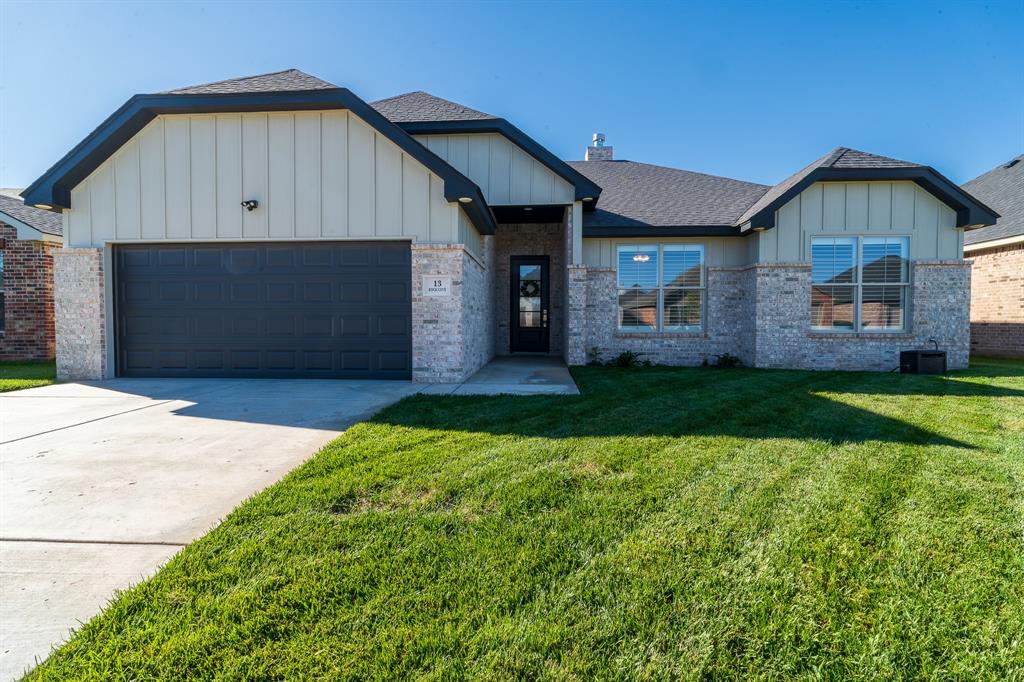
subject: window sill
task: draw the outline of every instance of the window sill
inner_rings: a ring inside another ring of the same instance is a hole
[[[708,338],[708,335],[702,331],[657,331],[635,332],[615,331],[614,338],[620,339],[645,339],[684,338],[699,339]]]
[[[832,332],[821,330],[811,330],[808,334],[808,338],[847,339],[910,339],[915,338],[913,334],[907,331],[881,332],[855,332],[851,331],[847,332]]]

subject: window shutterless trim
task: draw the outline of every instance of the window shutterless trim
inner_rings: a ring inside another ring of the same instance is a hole
[[[617,333],[664,334],[669,335],[673,334],[688,335],[704,333],[706,324],[706,247],[704,243],[623,242],[615,244],[614,256],[615,268],[616,313],[617,321],[616,329]],[[619,278],[619,254],[622,249],[641,249],[646,247],[648,250],[655,249],[658,259],[658,267],[656,284],[654,288],[656,292],[656,324],[652,326],[638,326],[622,327],[621,322],[619,304],[621,292],[631,290],[622,287]],[[664,286],[665,247],[682,247],[668,250],[685,251],[700,251],[700,282],[698,286]],[[700,320],[699,325],[683,325],[666,327],[664,323],[665,311],[665,291],[695,291],[699,292]]]

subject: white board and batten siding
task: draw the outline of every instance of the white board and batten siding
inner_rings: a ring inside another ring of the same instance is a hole
[[[746,239],[742,237],[670,237],[658,238],[648,237],[624,238],[583,238],[583,263],[592,268],[617,268],[617,247],[621,245],[642,244],[703,244],[705,253],[705,266],[710,267],[738,267],[750,264]]]
[[[912,181],[887,182],[814,183],[778,210],[775,228],[760,232],[758,238],[759,262],[806,262],[810,260],[810,243],[813,236],[866,235],[891,235],[910,236],[911,259],[960,259],[963,252],[963,231],[956,228],[956,212]]]
[[[395,239],[444,243],[478,241],[480,237],[457,204],[445,201],[442,179],[346,109],[316,112],[171,115],[158,116],[72,190],[72,207],[64,213],[66,243],[70,246],[100,246],[107,242],[146,240],[200,241],[209,240]],[[260,202],[256,211],[246,211],[239,203],[252,198]]]
[[[542,163],[499,133],[475,133],[447,135],[418,135],[414,137],[433,152],[469,178],[480,187],[488,204],[493,206],[510,205],[565,205],[574,203],[575,193],[574,186],[556,174]]]

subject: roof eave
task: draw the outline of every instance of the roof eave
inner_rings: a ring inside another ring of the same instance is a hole
[[[999,215],[929,166],[898,168],[818,168],[812,171],[804,178],[744,222],[756,229],[774,229],[776,211],[809,186],[816,182],[908,180],[914,182],[954,210],[957,217],[956,228],[974,229],[995,223]]]
[[[160,114],[227,113],[262,111],[300,111],[338,109],[350,110],[444,180],[444,196],[451,203],[467,197],[484,208],[466,211],[481,234],[493,234],[497,227],[479,187],[449,164],[420,144],[401,128],[390,121],[346,88],[298,91],[251,93],[183,94],[140,94],[132,97],[22,193],[25,203],[31,205],[45,204],[56,208],[71,208],[70,191],[154,118]]]
[[[628,238],[651,237],[706,237],[745,236],[738,227],[730,225],[683,225],[661,226],[652,225],[636,226],[588,226],[584,225],[583,230],[583,238]]]
[[[526,151],[557,175],[574,186],[574,197],[576,201],[590,200],[585,202],[584,207],[591,210],[595,207],[601,192],[601,187],[560,159],[504,118],[490,118],[471,120],[400,122],[396,124],[411,135],[482,133],[499,133]]]

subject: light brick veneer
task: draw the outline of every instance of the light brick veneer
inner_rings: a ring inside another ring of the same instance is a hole
[[[412,313],[413,381],[427,383],[464,381],[493,357],[493,268],[486,267],[494,243],[486,237],[482,264],[467,253],[461,244],[412,244]],[[423,275],[443,275],[451,278],[452,291],[449,297],[429,297],[422,294]]]
[[[104,379],[106,372],[106,326],[103,251],[97,248],[65,248],[54,251],[54,276],[57,376],[60,380],[89,380]]]
[[[963,261],[916,261],[913,266],[909,332],[891,334],[863,333],[823,333],[810,330],[811,267],[807,264],[762,264],[741,268],[707,268],[705,330],[700,333],[627,333],[618,331],[615,270],[594,268],[586,270],[585,310],[585,344],[582,350],[570,349],[571,364],[579,364],[581,351],[585,358],[596,347],[604,360],[630,349],[652,362],[676,365],[696,365],[726,352],[738,356],[748,365],[758,367],[863,370],[891,370],[899,365],[899,350],[929,347],[928,340],[933,337],[947,354],[950,369],[967,367],[969,348],[968,300],[970,295],[970,269]]]
[[[1024,357],[1024,242],[969,253],[967,257],[972,261],[971,318],[971,349],[973,353],[1019,357]]]
[[[54,358],[56,349],[55,338],[53,277],[53,252],[60,248],[60,243],[37,240],[18,240],[16,228],[0,222],[0,239],[3,243],[4,330],[0,335],[0,360],[48,360]]]

